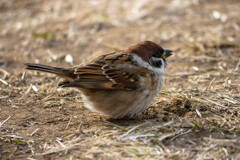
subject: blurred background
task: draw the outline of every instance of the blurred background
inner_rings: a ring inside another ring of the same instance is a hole
[[[126,0],[119,1],[103,0],[57,0],[53,1],[41,0],[34,1],[28,0],[0,0],[0,55],[1,61],[7,61],[8,65],[15,62],[30,61],[38,61],[42,63],[47,63],[58,60],[58,62],[69,53],[74,59],[74,64],[79,64],[88,57],[97,54],[105,53],[115,49],[123,49],[137,42],[145,40],[151,40],[160,44],[167,48],[181,51],[172,60],[177,59],[192,55],[200,56],[198,55],[213,54],[210,56],[219,56],[220,53],[207,53],[206,49],[213,47],[222,43],[231,43],[230,45],[239,44],[239,10],[240,2],[237,0],[169,0],[134,0],[130,1]]]

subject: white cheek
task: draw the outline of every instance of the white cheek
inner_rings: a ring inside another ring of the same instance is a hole
[[[135,55],[133,55],[133,59],[139,64],[139,66],[146,68],[160,75],[163,75],[165,71],[165,62],[161,59],[163,65],[159,68],[153,67],[148,63],[144,61],[139,57]]]
[[[152,70],[152,66],[148,63],[142,60],[139,56],[133,55],[133,60],[137,62],[140,67],[146,68],[150,70]]]

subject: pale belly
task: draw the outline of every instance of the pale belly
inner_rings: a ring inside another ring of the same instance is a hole
[[[104,90],[88,89],[80,88],[79,90],[82,92],[83,96],[83,100],[85,104],[86,107],[93,111],[96,111],[105,114],[113,116],[114,118],[131,117],[132,117],[143,111],[151,102],[157,94],[161,89],[162,88],[164,79],[152,80],[151,78],[151,82],[145,82],[143,83],[148,83],[148,85],[144,84],[143,87],[133,91],[108,90]]]

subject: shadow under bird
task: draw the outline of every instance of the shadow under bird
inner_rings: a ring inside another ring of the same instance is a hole
[[[27,69],[52,73],[66,79],[58,85],[64,87],[74,87],[81,91],[85,106],[91,110],[94,111],[113,116],[115,118],[131,117],[135,116],[144,110],[151,102],[164,85],[164,74],[166,66],[166,58],[172,55],[170,50],[162,48],[161,46],[150,41],[144,41],[132,46],[131,46],[124,51],[118,51],[103,55],[100,56],[92,60],[86,64],[70,68],[66,68],[54,67],[40,64],[28,63],[25,64]]]

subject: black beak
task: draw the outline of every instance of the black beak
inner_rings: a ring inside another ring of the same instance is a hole
[[[168,49],[165,49],[164,52],[164,57],[167,58],[170,56],[171,56],[173,51]]]

